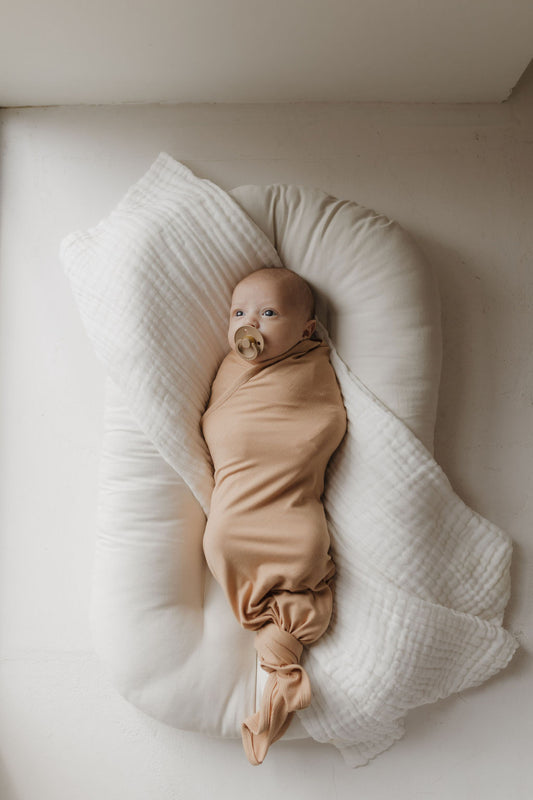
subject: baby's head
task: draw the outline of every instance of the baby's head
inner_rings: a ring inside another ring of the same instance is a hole
[[[228,341],[232,350],[236,349],[234,340],[235,332],[244,325],[252,326],[260,331],[264,341],[264,350],[251,363],[257,363],[276,357],[288,350],[301,340],[312,336],[316,326],[314,315],[314,299],[310,288],[303,278],[286,268],[266,267],[253,272],[238,283],[233,292],[228,333]]]

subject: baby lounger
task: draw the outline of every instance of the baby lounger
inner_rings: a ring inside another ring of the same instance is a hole
[[[402,736],[405,711],[481,682],[507,664],[517,644],[500,625],[509,590],[510,545],[505,535],[462,504],[431,457],[440,367],[440,323],[436,287],[422,255],[399,225],[355,203],[337,200],[318,190],[294,186],[240,187],[228,195],[163,153],[108,218],[88,232],[71,234],[62,244],[62,257],[94,349],[109,367],[92,613],[96,647],[117,689],[132,703],[170,726],[238,738],[242,721],[256,710],[267,675],[257,666],[253,635],[241,629],[205,564],[201,545],[211,486],[208,461],[197,425],[209,395],[209,385],[226,349],[225,326],[232,288],[242,276],[264,264],[282,263],[307,279],[316,293],[318,316],[331,337],[333,362],[345,397],[350,435],[331,464],[325,502],[338,572],[336,609],[331,629],[302,659],[313,688],[313,704],[294,719],[285,738],[310,737],[337,745],[350,765],[362,765]]]

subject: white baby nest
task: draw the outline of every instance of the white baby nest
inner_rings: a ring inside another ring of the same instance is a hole
[[[144,432],[126,401],[128,386],[115,378],[108,381],[100,492],[99,525],[92,610],[95,645],[116,687],[130,701],[152,716],[176,727],[220,736],[239,737],[241,722],[256,709],[265,675],[257,666],[253,636],[239,627],[220,588],[207,571],[201,547],[205,518],[200,499],[165,458],[151,433]],[[276,185],[239,187],[230,194],[275,247],[284,265],[304,276],[315,290],[319,318],[325,325],[341,359],[372,393],[426,446],[408,445],[427,460],[432,449],[440,369],[440,326],[438,297],[433,277],[420,251],[399,225],[355,203],[336,199],[316,189]],[[115,254],[108,244],[99,250],[101,240],[121,226],[134,232],[140,211],[157,189],[160,174],[186,170],[163,153],[151,170],[127,195],[113,216],[91,231],[73,235],[62,246],[67,272],[91,269],[91,259],[121,260],[121,249]],[[383,694],[383,719],[367,716],[367,739],[356,743],[347,760],[361,765],[401,735],[401,712],[391,721],[386,690]],[[105,361],[107,343],[90,326],[91,291],[74,286],[90,335]],[[216,294],[224,311],[236,275],[220,275],[220,286],[198,286],[199,302],[205,289],[208,305]],[[462,686],[475,684],[506,663],[515,647],[505,638],[499,664],[464,679]],[[499,626],[508,591],[504,576],[492,612],[475,611]],[[314,724],[306,712],[292,723],[286,738],[307,736]],[[166,250],[165,233],[135,243],[144,252]],[[332,742],[346,751],[349,742],[339,742],[339,732],[328,734],[324,720],[315,738]],[[501,576],[508,572],[508,542],[501,540]],[[435,698],[458,689],[451,685],[435,688]],[[315,686],[317,701],[322,702],[327,686]],[[214,342],[216,363],[226,345]],[[266,260],[259,241],[256,267]],[[364,647],[379,650],[380,642],[364,641]],[[213,356],[207,358],[206,372],[213,372]],[[136,314],[126,302],[120,314]],[[200,404],[192,385],[190,403]],[[162,282],[151,287],[162,293]],[[106,297],[105,276],[101,297]]]

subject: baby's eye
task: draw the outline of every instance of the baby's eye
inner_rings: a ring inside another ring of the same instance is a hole
[[[277,313],[272,309],[267,309],[263,312],[265,316],[270,317],[275,315]]]
[[[236,310],[235,309],[234,316],[238,317],[243,316],[243,311],[241,310]]]

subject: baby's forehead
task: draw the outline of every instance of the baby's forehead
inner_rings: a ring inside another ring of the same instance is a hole
[[[272,295],[290,298],[295,296],[295,287],[291,285],[292,281],[288,280],[285,276],[260,273],[255,274],[253,273],[238,283],[233,292],[232,298],[244,295],[258,297]]]

